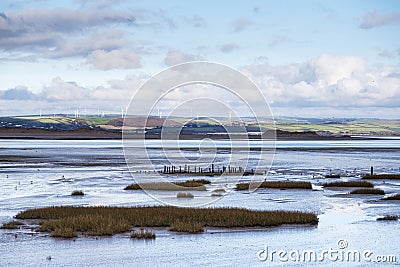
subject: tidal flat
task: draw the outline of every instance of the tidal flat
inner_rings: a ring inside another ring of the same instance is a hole
[[[178,221],[170,227],[153,227],[149,230],[156,235],[155,239],[134,239],[131,231],[108,236],[79,236],[69,239],[51,237],[51,232],[36,232],[37,227],[28,223],[13,223],[13,229],[0,229],[0,250],[3,266],[44,266],[48,265],[79,266],[105,265],[122,266],[131,263],[141,266],[157,263],[166,266],[191,264],[196,265],[230,266],[235,265],[265,266],[266,262],[260,261],[256,254],[267,246],[271,249],[322,249],[337,248],[337,241],[343,239],[347,241],[349,249],[370,250],[376,255],[397,255],[400,262],[400,248],[395,245],[400,232],[400,223],[394,220],[388,221],[376,220],[384,216],[400,216],[400,206],[397,200],[381,200],[400,193],[400,181],[395,179],[369,179],[375,189],[383,190],[385,195],[352,195],[348,193],[357,188],[335,187],[323,187],[324,183],[358,181],[374,167],[375,173],[399,174],[400,140],[386,140],[304,141],[278,141],[274,160],[271,169],[266,168],[259,171],[268,172],[267,181],[275,182],[290,181],[311,183],[313,190],[270,188],[265,188],[251,192],[247,190],[235,190],[237,183],[251,183],[251,177],[245,176],[238,181],[236,176],[216,177],[200,177],[211,181],[204,191],[190,191],[194,198],[177,198],[177,191],[123,190],[126,186],[136,182],[130,172],[141,181],[153,182],[159,178],[152,168],[138,155],[135,162],[138,170],[129,170],[126,165],[121,142],[116,140],[1,140],[0,179],[0,224],[14,221],[17,214],[26,210],[56,206],[68,206],[87,207],[92,206],[127,207],[155,206],[164,205],[160,200],[182,206],[200,205],[213,208],[224,207],[243,208],[256,211],[271,210],[298,211],[315,214],[319,221],[318,225],[285,225],[269,227],[250,226],[246,228],[238,227],[222,228],[208,225],[197,233],[190,234],[169,229],[180,225]],[[169,150],[174,155],[182,154],[191,159],[199,158],[198,141],[181,141],[181,150],[174,150],[171,143]],[[166,161],[161,155],[160,142],[155,140],[149,145],[153,147],[149,152],[153,164],[161,170]],[[225,141],[215,141],[219,149],[215,157],[215,164],[226,165],[231,156]],[[162,178],[169,182],[183,182],[194,177],[167,175]],[[249,156],[249,169],[258,155],[258,149],[252,149]],[[340,173],[342,178],[323,178],[330,173]],[[238,157],[232,165],[240,167],[243,159]],[[76,190],[84,192],[83,196],[70,196]],[[331,261],[309,265],[332,265]],[[216,192],[221,192],[222,197],[211,196]],[[251,146],[258,147],[258,141],[252,141]],[[274,261],[274,265],[288,265]],[[135,228],[137,234],[141,231],[139,226]],[[200,228],[192,224],[193,231]]]

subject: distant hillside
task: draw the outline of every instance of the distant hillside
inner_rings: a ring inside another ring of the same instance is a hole
[[[188,135],[192,134],[225,133],[224,127],[230,131],[235,131],[236,128],[243,130],[243,126],[249,132],[259,132],[258,125],[250,120],[240,121],[232,121],[227,118],[222,118],[217,121],[206,118],[191,119],[178,117],[170,119],[155,117],[131,117],[124,119],[116,115],[98,116],[85,116],[77,118],[59,115],[60,116],[31,116],[9,117],[0,117],[0,128],[41,129],[46,130],[71,131],[80,129],[97,130],[101,130],[113,132],[121,132],[123,124],[132,130],[142,130],[144,123],[149,134],[159,134],[163,126],[163,133],[173,133],[180,132]],[[324,119],[277,117],[274,123],[270,121],[261,122],[260,125],[263,130],[271,129],[275,127],[280,136],[291,136],[331,136],[365,135],[384,136],[400,136],[400,120],[366,119],[351,119],[341,118],[337,119],[333,118]]]
[[[110,120],[107,124],[107,125],[111,125],[115,127],[121,127],[125,124],[125,126],[134,127],[142,127],[146,124],[146,127],[157,127],[161,126],[170,127],[177,127],[182,125],[182,124],[178,122],[173,120],[155,117],[148,117],[150,118],[142,117],[135,117],[131,118],[126,118],[124,122],[124,118],[117,118]]]
[[[85,119],[78,118],[74,118],[59,116],[27,116],[25,117],[4,117],[0,118],[0,127],[17,128],[24,128],[54,130],[67,130],[86,129],[90,129],[94,127],[87,123]]]

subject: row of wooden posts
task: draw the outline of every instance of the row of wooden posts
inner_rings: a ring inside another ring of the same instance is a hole
[[[189,165],[179,166],[180,167],[174,166],[168,166],[164,165],[163,172],[161,172],[165,174],[186,173],[240,173],[244,172],[244,168],[240,167],[222,166],[222,168],[218,167],[216,170],[214,164],[211,164],[211,167],[205,168],[198,166],[195,165],[193,170]]]

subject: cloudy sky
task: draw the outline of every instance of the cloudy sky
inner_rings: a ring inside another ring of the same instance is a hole
[[[318,117],[367,117],[400,118],[400,1],[377,0],[287,1],[185,1],[179,0],[120,1],[61,0],[57,1],[37,0],[1,0],[0,5],[0,116],[23,114],[70,112],[78,108],[83,112],[96,114],[98,110],[117,113],[127,106],[132,95],[143,82],[154,74],[172,65],[189,61],[200,60],[218,62],[240,70],[253,80],[266,96],[275,115]]]

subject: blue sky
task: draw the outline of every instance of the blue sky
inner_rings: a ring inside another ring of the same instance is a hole
[[[100,109],[109,112],[118,112],[129,103],[129,99],[135,91],[147,78],[169,66],[193,60],[213,61],[234,67],[246,74],[256,83],[266,96],[275,115],[319,117],[375,117],[398,118],[400,97],[400,1],[387,1],[219,1],[83,1],[78,0],[62,1],[27,0],[23,1],[0,1],[0,115],[38,113],[39,108],[46,112],[68,112],[78,107],[91,111]]]

